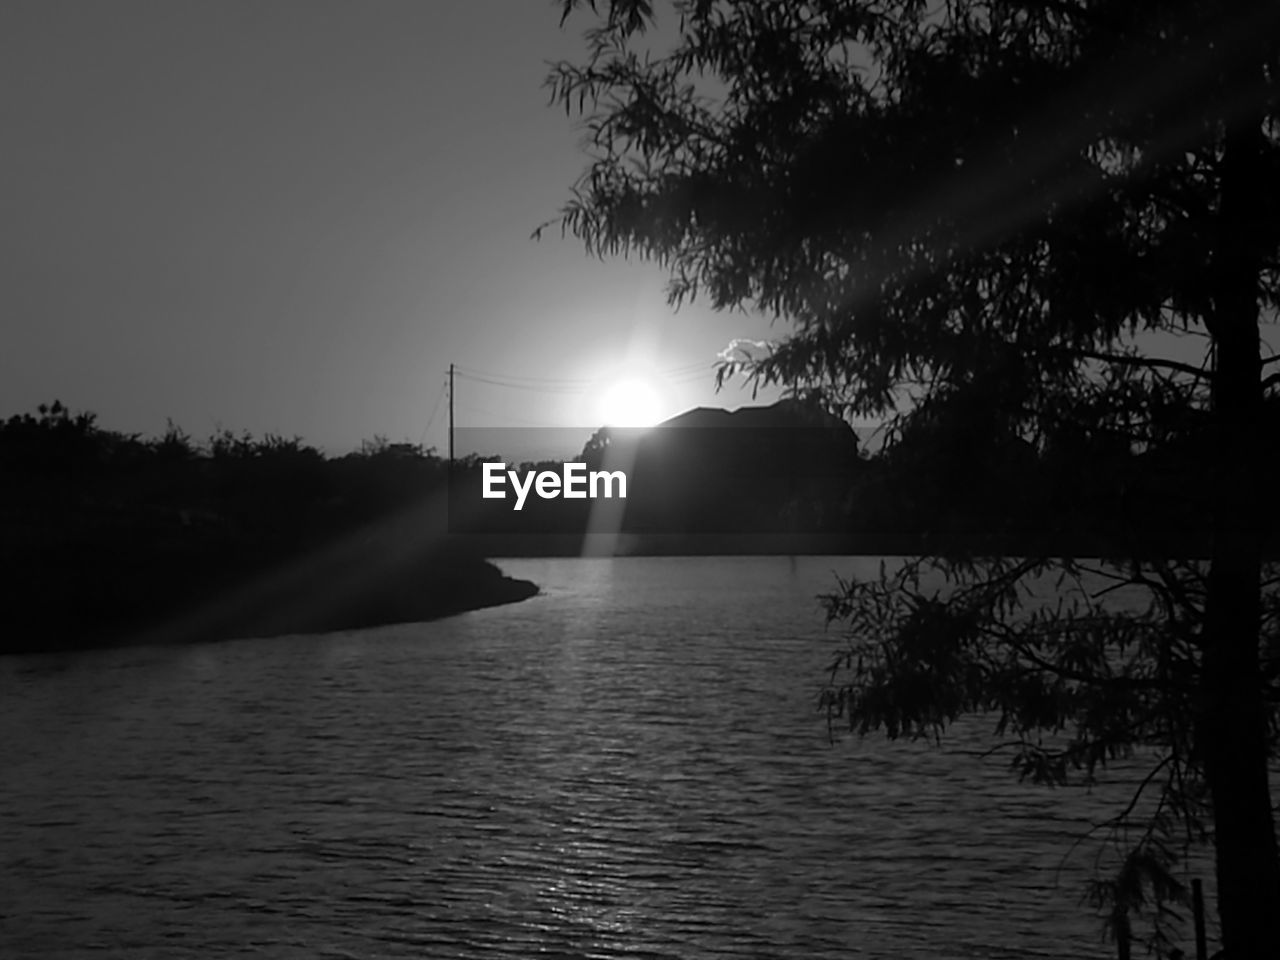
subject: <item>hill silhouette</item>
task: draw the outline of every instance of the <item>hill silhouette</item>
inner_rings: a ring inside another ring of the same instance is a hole
[[[505,554],[578,553],[588,528],[616,534],[618,551],[630,553],[771,553],[914,554],[944,547],[961,552],[1014,555],[1060,551],[1092,556],[1127,557],[1136,549],[1201,554],[1208,548],[1208,530],[1197,502],[1211,457],[1192,428],[1176,443],[1138,447],[1105,432],[1084,433],[1067,429],[1033,438],[1012,434],[970,409],[941,407],[921,420],[888,451],[869,455],[848,423],[813,404],[791,399],[735,411],[698,406],[647,429],[599,428],[578,456],[589,470],[624,470],[630,485],[625,503],[530,499],[518,515],[507,504],[466,500],[479,489],[479,460],[459,470],[455,504],[465,504],[465,531],[482,535],[489,548]],[[1280,430],[1280,408],[1272,409],[1271,431]],[[559,470],[558,460],[524,467]]]

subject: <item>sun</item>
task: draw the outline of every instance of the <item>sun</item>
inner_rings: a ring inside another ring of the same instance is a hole
[[[616,427],[648,427],[661,420],[661,399],[657,391],[648,381],[635,377],[629,377],[618,381],[605,390],[599,404],[599,415],[604,425]]]

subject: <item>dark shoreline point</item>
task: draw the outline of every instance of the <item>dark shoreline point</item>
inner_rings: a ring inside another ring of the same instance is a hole
[[[0,628],[0,654],[31,654],[140,645],[172,645],[326,632],[432,620],[488,607],[522,601],[540,592],[536,584],[507,576],[490,561],[465,551],[374,537],[347,541],[288,557],[233,576],[224,561],[160,553],[139,564],[135,556],[111,566],[109,556],[84,557],[74,564],[48,562],[6,571],[8,585],[26,588],[11,592]]]

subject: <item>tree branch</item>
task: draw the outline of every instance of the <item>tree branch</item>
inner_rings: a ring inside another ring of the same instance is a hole
[[[1156,369],[1165,369],[1187,374],[1198,379],[1209,379],[1210,373],[1202,368],[1186,363],[1160,358],[1149,358],[1120,354],[1112,354],[1093,351],[1079,351],[1080,355],[1088,358],[1121,365],[1135,366]]]
[[[1080,5],[1061,0],[1038,0],[1037,5],[1041,7],[1087,23],[1095,25],[1102,23],[1102,18],[1094,12]]]

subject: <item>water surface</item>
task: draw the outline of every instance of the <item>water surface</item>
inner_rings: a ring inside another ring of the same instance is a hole
[[[987,724],[968,724],[941,747],[844,739],[832,747],[815,702],[837,636],[826,634],[814,594],[832,587],[832,571],[870,570],[879,561],[824,558],[665,558],[503,561],[505,572],[541,583],[544,594],[525,602],[424,624],[173,649],[147,648],[0,660],[0,859],[0,956],[168,959],[217,956],[388,958],[582,958],[1113,957],[1080,895],[1093,847],[1066,858],[1073,840],[1113,809],[1115,796],[1017,785],[1001,761],[976,757]]]

